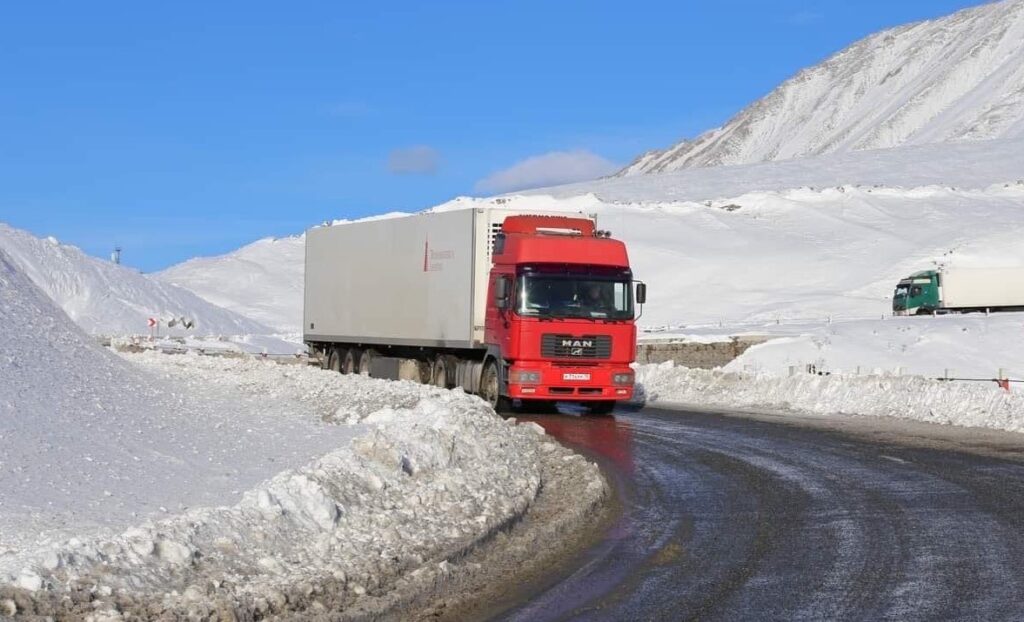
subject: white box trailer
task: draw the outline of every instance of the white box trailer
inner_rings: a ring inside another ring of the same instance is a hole
[[[495,208],[477,208],[454,211],[428,213],[314,228],[307,231],[305,264],[304,341],[451,348],[479,348],[483,346],[487,289],[493,241],[507,215],[567,215],[563,212],[524,211]]]
[[[1024,308],[1024,266],[1015,268],[951,268],[940,271],[940,308],[949,309]]]

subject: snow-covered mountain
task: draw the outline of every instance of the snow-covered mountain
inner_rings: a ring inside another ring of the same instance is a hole
[[[898,27],[869,36],[814,67],[803,70],[719,128],[665,150],[648,152],[621,171],[619,175],[658,173],[691,168],[782,160],[819,154],[933,143],[1024,137],[1024,0],[1006,0],[958,12],[947,17]]]
[[[208,301],[284,332],[299,332],[302,319],[302,303],[304,264],[304,235],[278,239],[262,239],[223,256],[194,258],[155,274],[156,278],[189,289]]]
[[[76,323],[89,333],[107,335],[144,334],[148,331],[147,321],[150,316],[164,321],[185,317],[196,324],[187,334],[266,334],[275,332],[259,322],[210,303],[188,290],[149,277],[129,268],[91,257],[75,247],[61,244],[53,238],[41,239],[0,222],[0,246],[14,263]],[[184,332],[179,326],[170,332]],[[165,325],[160,331],[165,333],[169,330]]]

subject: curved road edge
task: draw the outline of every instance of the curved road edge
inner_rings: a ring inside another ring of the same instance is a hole
[[[544,590],[578,565],[579,557],[603,539],[618,514],[617,500],[602,468],[576,451],[565,447],[551,436],[546,436],[538,453],[542,482],[540,492],[526,512],[504,530],[497,532],[463,557],[444,560],[428,571],[413,574],[386,599],[370,605],[362,611],[347,611],[345,617],[406,620],[484,620],[493,617]]]
[[[1024,566],[1011,571],[1024,541],[1024,435],[989,429],[955,427],[900,419],[701,409],[676,410],[661,403],[637,412],[621,413],[606,420],[557,415],[536,418],[549,432],[577,451],[602,453],[623,512],[602,540],[549,585],[498,614],[503,620],[656,618],[686,612],[697,617],[815,619],[870,609],[879,616],[923,620],[946,610],[983,619],[1010,619],[1024,612],[1013,593],[1024,584]]]

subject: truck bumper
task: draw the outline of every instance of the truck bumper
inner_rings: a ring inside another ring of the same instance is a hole
[[[617,375],[628,375],[632,379],[634,371],[627,366],[577,366],[549,363],[515,364],[510,371],[510,381],[508,385],[508,397],[525,400],[600,401],[624,401],[632,398],[634,390],[632,381],[627,384],[616,384],[612,379]],[[540,372],[540,382],[517,382],[517,371],[532,372]]]

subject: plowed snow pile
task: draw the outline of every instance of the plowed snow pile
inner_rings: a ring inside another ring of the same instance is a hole
[[[33,548],[85,533],[110,533],[142,520],[201,505],[212,505],[239,499],[241,491],[286,468],[299,465],[344,443],[354,431],[324,425],[302,407],[269,397],[262,401],[165,379],[139,369],[91,342],[0,250],[0,544],[0,573],[12,571],[12,560]]]
[[[602,498],[605,488],[596,467],[570,454],[531,425],[515,426],[499,418],[477,398],[409,383],[394,383],[248,359],[217,359],[149,353],[121,358],[94,345],[0,252],[0,511],[0,616],[14,612],[80,617],[88,613],[141,616],[206,615],[223,606],[254,615],[315,610],[327,601],[333,610],[372,608],[410,584],[433,586],[444,578],[446,564],[523,515],[542,486],[540,463],[542,456],[578,471],[573,501],[585,509]]]
[[[886,375],[858,376],[849,373],[823,376],[801,373],[786,377],[758,374],[676,367],[670,363],[637,366],[637,380],[647,401],[730,409],[780,410],[827,416],[852,415],[902,418],[934,423],[1024,432],[1024,396],[999,389],[994,383],[966,383],[931,380],[923,377]]]
[[[188,290],[150,277],[127,267],[88,256],[76,247],[62,244],[52,238],[42,239],[0,222],[0,247],[27,277],[42,290],[81,327],[90,334],[115,335],[147,333],[147,319],[153,317],[164,321],[185,318],[195,324],[191,330],[162,326],[161,334],[269,334],[275,332],[261,323],[210,303]]]

